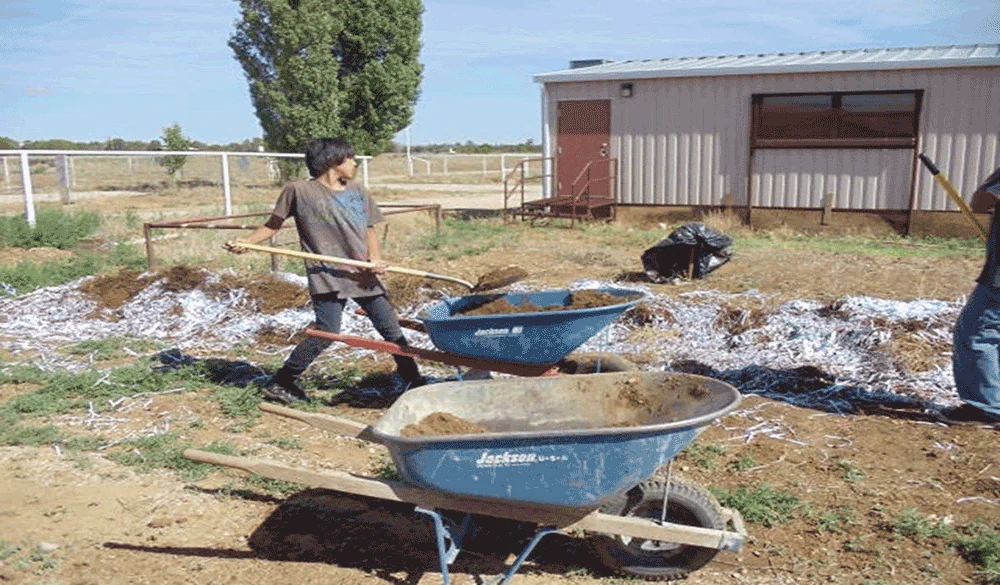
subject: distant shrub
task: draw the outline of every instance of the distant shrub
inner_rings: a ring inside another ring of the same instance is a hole
[[[99,228],[101,220],[100,215],[95,212],[66,213],[56,209],[40,209],[36,215],[36,226],[32,228],[23,216],[0,216],[0,245],[26,248],[45,247],[68,249],[76,247],[80,240],[90,236]]]

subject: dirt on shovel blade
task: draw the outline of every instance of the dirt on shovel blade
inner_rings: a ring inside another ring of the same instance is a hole
[[[568,304],[542,306],[527,302],[517,305],[511,303],[503,296],[489,298],[477,303],[473,303],[454,313],[471,316],[560,311],[593,308],[615,305],[633,300],[635,297],[623,297],[603,292],[591,290],[584,290],[571,293]]]
[[[523,268],[516,266],[510,266],[491,271],[481,275],[474,287],[473,291],[483,291],[496,289],[522,280],[528,276],[528,272]]]
[[[419,423],[407,425],[399,432],[403,437],[429,436],[456,435],[482,434],[490,432],[486,428],[446,412],[434,412],[422,419]]]

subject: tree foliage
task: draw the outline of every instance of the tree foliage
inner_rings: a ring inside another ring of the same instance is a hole
[[[351,141],[357,152],[374,156],[389,148],[393,136],[411,123],[423,68],[419,61],[422,0],[238,0],[242,13],[229,43],[246,75],[251,96],[269,151],[300,152],[309,139],[320,136],[341,136]]]
[[[172,125],[163,128],[162,140],[166,150],[180,151],[187,150],[192,145],[192,141],[183,135],[182,128],[177,122]],[[174,176],[187,162],[187,157],[182,155],[166,155],[157,158],[158,164],[164,168],[172,180]]]

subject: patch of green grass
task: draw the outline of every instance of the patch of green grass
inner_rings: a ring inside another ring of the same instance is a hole
[[[718,464],[717,458],[727,453],[723,446],[711,443],[705,444],[694,442],[684,449],[681,455],[685,456],[695,463],[698,467],[706,470],[715,468]]]
[[[61,284],[117,267],[124,267],[136,269],[145,269],[147,265],[145,257],[140,254],[134,246],[124,245],[116,245],[109,254],[87,253],[78,255],[65,261],[46,263],[36,263],[29,261],[23,261],[12,267],[0,267],[0,282],[14,289],[18,296],[43,287]],[[4,289],[0,286],[0,295],[7,295]]]
[[[398,470],[393,461],[389,456],[383,454],[379,456],[378,460],[373,466],[373,472],[375,476],[381,479],[392,481],[400,481],[402,478]]]
[[[162,349],[163,345],[158,342],[121,336],[113,336],[103,339],[82,341],[69,346],[66,351],[73,355],[85,355],[92,356],[95,361],[103,361],[123,358],[130,355],[125,349],[138,353],[146,353],[157,350]]]
[[[59,443],[65,440],[62,431],[53,425],[37,426],[24,424],[18,421],[18,417],[6,417],[0,418],[0,445],[7,446],[27,446],[34,447]]]
[[[730,463],[729,467],[734,471],[745,471],[757,466],[758,464],[752,456],[747,455]]]
[[[95,451],[107,444],[106,440],[100,437],[77,436],[66,441],[65,446],[68,450],[75,451]]]
[[[891,524],[891,531],[895,534],[918,541],[928,537],[939,538],[951,538],[955,533],[954,529],[940,521],[935,522],[922,515],[914,508],[907,508],[894,518]]]
[[[163,469],[167,469],[178,473],[183,480],[196,481],[206,478],[214,466],[189,460],[183,457],[183,451],[193,446],[190,442],[182,439],[175,433],[167,433],[162,435],[128,441],[121,444],[116,452],[108,454],[109,458],[123,465],[131,467],[141,474]],[[224,442],[214,442],[201,450],[232,456],[236,451],[231,444]]]
[[[973,525],[967,528],[969,534],[955,538],[952,544],[967,561],[980,567],[976,573],[977,580],[981,583],[992,585],[1000,585],[1000,533],[995,528],[981,525]]]
[[[111,408],[107,401],[140,393],[159,392],[176,388],[195,390],[209,385],[204,372],[198,364],[167,370],[156,370],[152,361],[147,359],[137,363],[108,370],[92,369],[75,373],[63,371],[47,371],[34,366],[16,366],[0,368],[0,383],[17,384],[26,383],[37,384],[41,388],[17,396],[0,405],[0,412],[11,412],[24,415],[43,415],[63,413],[88,407],[92,404],[95,411],[100,412]]]
[[[293,482],[265,478],[255,475],[252,475],[228,482],[221,489],[222,493],[232,497],[240,497],[240,492],[247,492],[264,493],[277,498],[282,498],[294,493],[302,491],[308,488],[307,486]]]
[[[300,439],[296,437],[279,437],[267,442],[269,444],[285,450],[298,450],[302,449],[302,444]]]
[[[813,250],[867,256],[886,256],[900,258],[980,257],[983,253],[983,243],[976,239],[941,238],[937,237],[917,238],[890,237],[884,238],[857,236],[832,237],[823,235],[796,234],[792,235],[777,235],[768,231],[760,231],[748,236],[737,235],[734,239],[734,248],[758,248],[775,247],[784,249]]]
[[[836,467],[839,471],[843,480],[849,483],[854,484],[859,483],[865,479],[866,475],[857,465],[855,462],[847,460],[838,460],[836,463]]]
[[[520,237],[521,232],[508,226],[497,220],[465,220],[448,218],[442,224],[441,231],[432,233],[417,242],[416,249],[423,252],[427,259],[443,258],[452,260],[465,256],[479,255],[504,244],[517,241]]]
[[[20,551],[20,547],[12,543],[9,543],[3,540],[0,540],[0,562],[4,561],[9,558],[16,554]]]
[[[259,391],[253,386],[244,387],[222,386],[214,392],[213,397],[219,404],[221,409],[226,416],[237,419],[242,419],[248,422],[255,422],[258,418],[260,413],[259,406],[262,401],[262,397]]]
[[[817,531],[821,533],[840,533],[848,526],[856,524],[854,511],[850,508],[846,507],[842,507],[837,509],[825,511],[816,518]]]
[[[776,489],[767,484],[762,484],[754,488],[743,486],[731,491],[716,489],[710,489],[723,506],[737,509],[746,521],[770,527],[791,520],[794,512],[802,506],[800,498],[792,493]]]
[[[7,216],[0,216],[0,245],[26,248],[49,247],[68,249],[76,247],[79,241],[94,234],[100,225],[102,216],[96,212],[67,213],[56,209],[41,208],[36,211],[36,225],[31,228],[23,215]]]

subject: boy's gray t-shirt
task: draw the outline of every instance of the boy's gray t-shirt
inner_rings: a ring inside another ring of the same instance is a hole
[[[369,228],[385,220],[376,203],[360,186],[350,183],[341,191],[336,191],[315,180],[292,182],[282,190],[271,216],[265,226],[277,230],[287,218],[294,217],[302,250],[311,253],[365,261],[369,260],[366,236]],[[341,298],[372,296],[386,293],[384,286],[372,273],[359,268],[306,260],[306,267],[311,295],[335,293]]]

